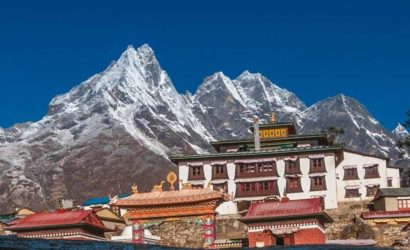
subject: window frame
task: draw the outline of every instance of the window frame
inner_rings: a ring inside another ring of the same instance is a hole
[[[301,177],[297,176],[298,177],[286,177],[286,193],[298,193],[303,192],[303,190],[301,184]],[[296,186],[295,184],[296,182]]]
[[[364,179],[380,178],[378,167],[378,164],[376,164],[373,166],[365,167],[365,172]]]
[[[344,169],[344,173],[343,180],[357,180],[359,179],[358,175],[358,171],[356,166],[355,168],[346,168]],[[355,175],[349,174],[348,173],[353,171]]]
[[[359,189],[360,188],[356,188],[350,189],[345,188],[345,198],[360,198],[361,196]],[[354,193],[353,192],[352,190],[355,190],[355,194],[352,195],[352,194],[349,195],[349,193]]]
[[[203,165],[190,165],[189,168],[188,181],[195,180],[205,180],[204,172],[204,168]]]
[[[296,161],[290,160],[285,160],[285,174],[288,175],[301,174],[300,163],[299,164],[299,159],[294,160]]]
[[[326,180],[326,176],[324,175],[322,176],[312,176],[310,177],[311,181],[311,184],[310,191],[326,191],[327,189]],[[316,181],[322,183],[316,183]]]
[[[327,172],[324,158],[313,158],[311,159],[310,160],[310,169],[309,173],[323,173]]]
[[[212,171],[212,179],[227,179],[228,177],[227,168],[227,164],[213,164],[215,165],[211,165]]]

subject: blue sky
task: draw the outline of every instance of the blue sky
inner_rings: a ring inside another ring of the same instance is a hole
[[[64,93],[90,76],[103,70],[113,60],[117,59],[129,43],[137,47],[147,42],[154,50],[158,59],[180,92],[194,91],[205,77],[217,71],[222,71],[233,79],[246,69],[261,73],[282,87],[295,92],[308,106],[326,97],[342,93],[358,99],[387,129],[393,129],[397,123],[405,120],[405,113],[410,107],[410,1],[249,1],[117,1],[26,1],[10,1],[0,6],[0,127],[8,127],[17,122],[36,121],[46,114],[49,101],[56,95]]]

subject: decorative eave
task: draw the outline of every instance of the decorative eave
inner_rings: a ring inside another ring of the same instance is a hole
[[[292,220],[305,219],[316,218],[320,220],[321,222],[326,223],[331,223],[334,221],[333,220],[328,214],[324,212],[320,212],[320,213],[307,214],[299,215],[279,216],[271,217],[273,216],[269,216],[263,217],[265,216],[247,218],[246,216],[241,218],[238,218],[239,221],[249,223],[265,222],[274,221],[285,221]]]
[[[388,219],[401,218],[405,217],[406,218],[410,217],[410,211],[370,211],[368,212],[362,212],[361,217],[366,220],[375,219]]]
[[[292,155],[299,154],[304,155],[302,154],[325,152],[331,152],[338,151],[343,148],[339,146],[315,146],[313,147],[294,148],[282,149],[270,150],[250,151],[240,152],[220,153],[206,154],[184,155],[177,155],[169,157],[169,158],[173,163],[177,164],[182,161],[202,160],[229,159],[247,158],[256,157],[271,157]]]
[[[209,189],[181,189],[183,190],[166,191],[162,191],[143,193],[136,193],[124,199],[122,199],[113,204],[114,206],[121,207],[136,207],[159,206],[166,206],[178,204],[191,203],[195,203],[212,200],[220,200],[224,199],[224,195],[217,191]]]
[[[293,142],[302,141],[306,140],[319,139],[323,140],[323,142],[327,143],[327,134],[323,133],[319,134],[303,134],[290,135],[287,137],[270,138],[266,139],[262,139],[260,140],[262,144],[266,143],[275,142]],[[225,145],[236,145],[251,144],[255,143],[253,138],[248,138],[250,139],[233,140],[217,141],[211,142],[209,143],[215,147],[217,147]]]
[[[104,227],[102,227],[90,224],[86,222],[81,222],[83,223],[69,224],[50,225],[40,226],[31,226],[23,227],[25,226],[18,227],[20,226],[14,226],[6,227],[7,230],[18,232],[22,231],[33,230],[43,230],[62,229],[68,228],[85,227],[89,227],[93,228],[98,229],[105,232],[113,232],[114,230]]]
[[[211,214],[215,214],[215,208],[217,207],[218,201],[216,200],[209,200],[196,203],[186,204],[175,204],[164,206],[142,207],[137,207],[135,208],[131,207],[127,208],[128,212],[124,217],[126,220],[144,219],[153,219],[170,218],[185,217],[203,215]]]

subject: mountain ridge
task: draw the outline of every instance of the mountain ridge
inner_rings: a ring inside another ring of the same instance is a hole
[[[160,65],[152,48],[145,44],[136,49],[130,46],[103,71],[90,77],[66,93],[55,97],[50,102],[47,114],[40,121],[18,124],[7,129],[0,129],[0,200],[8,203],[0,202],[0,208],[31,206],[35,209],[56,207],[60,198],[69,197],[79,201],[94,196],[121,193],[129,190],[132,183],[137,182],[140,190],[147,191],[164,177],[169,170],[177,171],[168,158],[168,154],[183,153],[205,153],[214,151],[209,143],[214,140],[250,137],[249,125],[253,114],[257,111],[262,119],[275,112],[279,120],[290,120],[296,124],[300,133],[319,132],[330,126],[345,125],[348,132],[338,136],[337,141],[359,150],[396,156],[397,150],[392,133],[383,128],[358,101],[343,95],[328,98],[308,107],[293,93],[278,86],[259,73],[251,73],[246,70],[233,80],[219,71],[205,78],[194,93],[179,94],[167,73]]]

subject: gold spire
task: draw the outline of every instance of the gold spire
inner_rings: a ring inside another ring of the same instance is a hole
[[[270,120],[271,121],[269,122],[273,124],[276,123],[277,119],[276,121],[276,115],[273,111],[271,114]]]

